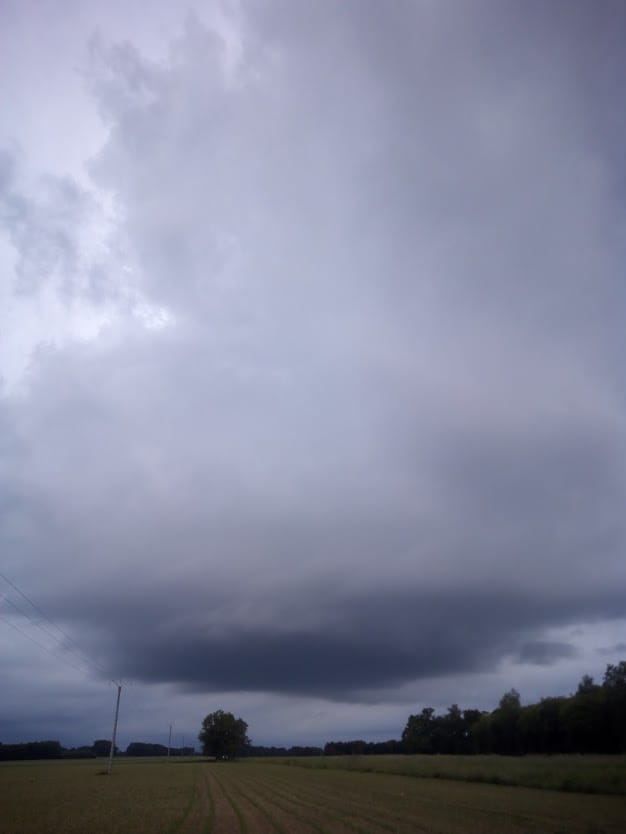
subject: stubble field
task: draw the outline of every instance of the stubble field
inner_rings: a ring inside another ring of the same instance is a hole
[[[0,767],[0,829],[3,834],[177,834],[280,834],[314,832],[318,834],[382,834],[386,832],[431,832],[439,834],[570,834],[623,834],[626,830],[626,797],[620,796],[577,794],[518,787],[329,768],[305,768],[266,762],[213,763],[196,760],[128,760],[117,761],[112,777],[102,776],[103,762],[3,763]]]

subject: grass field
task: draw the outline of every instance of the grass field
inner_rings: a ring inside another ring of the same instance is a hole
[[[354,756],[308,757],[271,760],[277,764],[288,764],[312,768],[326,768],[388,773],[429,778],[476,782],[547,789],[574,792],[626,795],[626,756],[566,755],[513,757],[497,756],[390,755],[386,756]]]
[[[453,834],[623,834],[626,830],[626,798],[622,796],[589,795],[352,770],[292,767],[263,762],[209,763],[204,761],[130,760],[117,761],[112,777],[101,775],[103,763],[90,761],[62,762],[4,763],[0,765],[0,831],[4,834],[231,834],[306,834],[372,834],[422,832]]]

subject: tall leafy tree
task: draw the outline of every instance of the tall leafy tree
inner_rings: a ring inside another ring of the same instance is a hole
[[[402,735],[402,740],[407,752],[416,753],[430,753],[434,752],[433,738],[436,724],[436,720],[434,716],[435,709],[428,707],[423,709],[420,714],[414,715],[410,715]]]
[[[617,753],[626,751],[626,660],[616,664],[609,664],[606,669],[603,682],[607,737],[606,742],[606,752]]]
[[[204,755],[213,756],[218,759],[232,759],[245,750],[250,743],[247,733],[248,725],[243,719],[235,717],[232,713],[221,710],[217,710],[204,718],[199,736]]]
[[[538,703],[522,706],[519,693],[513,688],[502,696],[497,708],[490,713],[482,713],[477,710],[463,710],[454,703],[445,715],[435,715],[433,708],[424,708],[420,714],[410,716],[402,736],[403,751],[413,753],[458,753],[471,752],[515,755],[529,753],[626,753],[626,661],[607,665],[602,684],[596,684],[591,676],[584,675],[574,695],[542,698]]]

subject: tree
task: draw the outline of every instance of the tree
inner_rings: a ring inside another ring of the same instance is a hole
[[[436,718],[434,715],[435,710],[430,707],[422,709],[421,713],[416,715],[410,715],[402,735],[402,740],[405,750],[410,753],[434,753],[433,740],[436,724]]]
[[[439,720],[440,728],[438,749],[434,752],[456,754],[464,752],[463,748],[465,739],[466,728],[463,717],[463,713],[457,704],[452,704],[448,709],[448,713]]]
[[[606,669],[603,682],[603,688],[605,695],[605,711],[607,726],[607,752],[615,753],[626,752],[626,660],[615,665],[609,664]]]
[[[501,697],[498,708],[491,714],[491,723],[495,748],[494,752],[510,755],[519,752],[518,747],[518,723],[521,713],[520,696],[516,689],[511,689]]]
[[[97,757],[107,757],[110,755],[111,745],[111,741],[104,739],[99,739],[93,742],[92,749]],[[115,753],[117,754],[119,750],[116,744]]]
[[[231,759],[244,750],[250,743],[247,733],[248,726],[246,722],[230,713],[218,710],[206,716],[202,723],[202,729],[199,736],[204,755],[213,756],[218,759]]]
[[[149,756],[166,756],[168,752],[168,748],[162,744],[149,743],[133,742],[128,745],[125,755],[134,757]]]
[[[566,752],[585,753],[600,753],[610,749],[611,738],[609,731],[606,704],[606,690],[602,687],[588,682],[583,678],[576,694],[565,700],[561,710],[561,716],[567,740]]]
[[[515,689],[511,689],[502,696],[499,703],[499,709],[506,712],[515,713],[519,712],[521,706],[520,693]]]
[[[577,692],[578,695],[588,694],[594,692],[597,688],[597,687],[592,676],[585,674],[578,685]]]
[[[624,687],[626,690],[626,661],[622,661],[616,665],[608,664],[607,666],[603,681],[603,686],[610,688],[617,688]]]

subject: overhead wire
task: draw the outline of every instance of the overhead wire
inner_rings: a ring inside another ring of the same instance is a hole
[[[17,632],[48,653],[56,659],[64,662],[82,674],[85,674],[85,669],[78,666],[73,663],[66,657],[60,656],[47,646],[40,642],[18,626],[8,618],[0,613],[0,619],[6,623]]]
[[[4,599],[16,610],[25,617],[34,625],[57,641],[61,650],[74,652],[74,659],[78,660],[89,669],[90,667],[115,684],[119,682],[109,677],[104,669],[98,665],[70,635],[49,617],[43,609],[18,587],[19,586],[0,571],[0,577],[30,605],[46,622],[60,633],[71,646],[61,646],[58,636],[54,634],[47,628],[18,606],[5,594]],[[33,642],[52,654],[52,650],[35,640],[5,617],[1,618],[8,623],[18,631],[28,637]],[[79,668],[67,659],[66,655],[62,655],[63,660],[76,669]],[[86,669],[80,669],[84,674]]]
[[[13,607],[14,611],[26,618],[29,622],[58,643],[59,637],[52,630],[42,623],[36,620],[26,611],[15,603],[7,594],[2,594],[2,601]],[[83,663],[84,661],[81,655],[80,659]],[[64,648],[61,645],[60,648]]]

